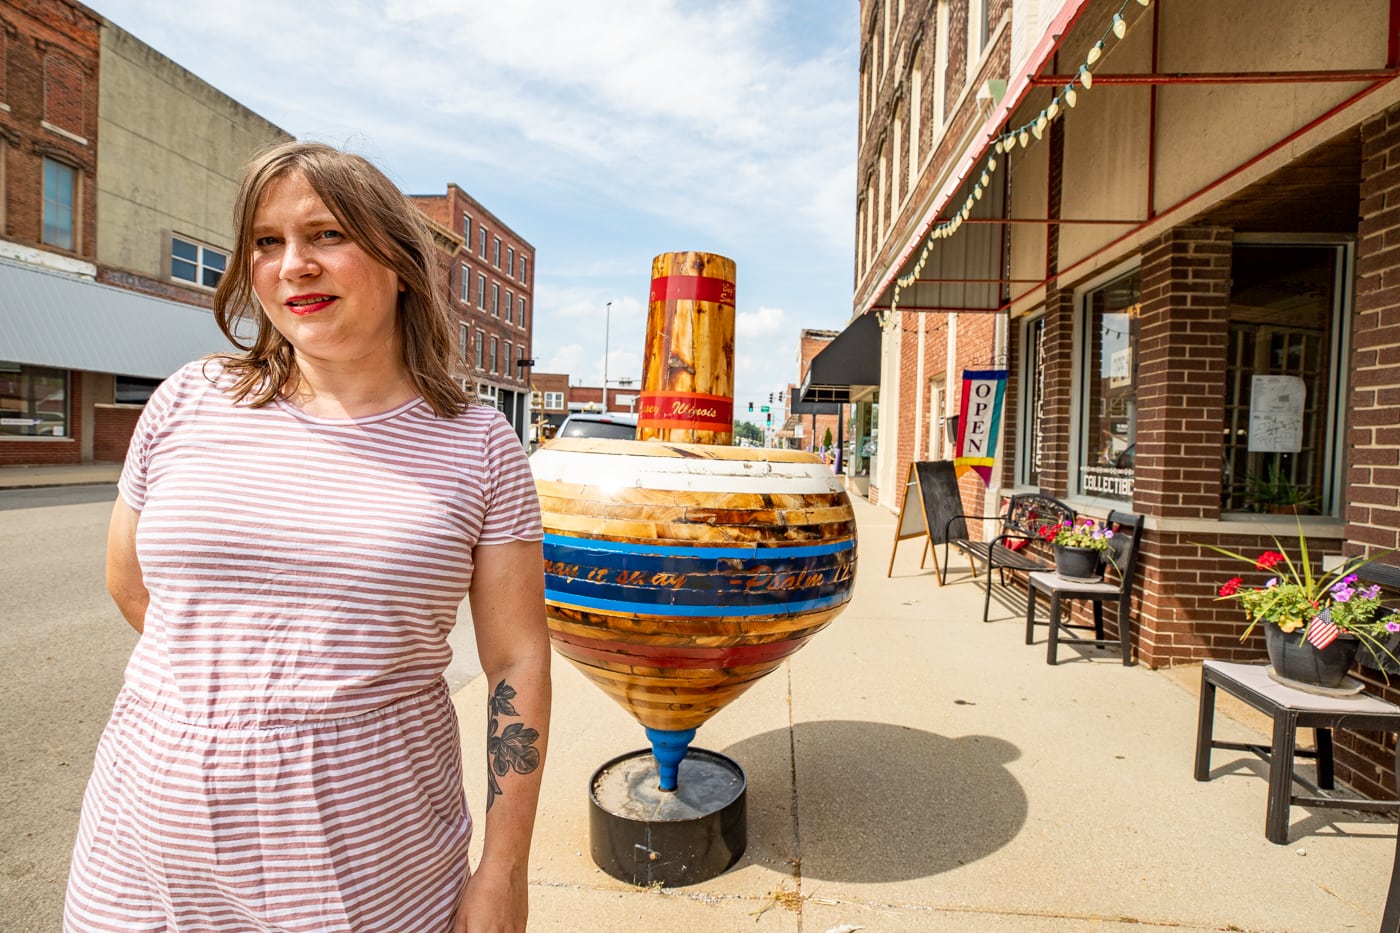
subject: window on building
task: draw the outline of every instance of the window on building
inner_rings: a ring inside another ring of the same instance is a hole
[[[488,233],[484,227],[478,227],[479,235],[478,254],[480,258],[485,259],[487,255]]]
[[[506,321],[513,324],[514,318],[514,293],[510,290],[506,290],[506,296],[505,303]]]
[[[114,377],[114,403],[121,404],[142,405],[146,403],[155,390],[160,384],[160,380],[118,375]]]
[[[1021,426],[1021,435],[1018,447],[1020,459],[1018,466],[1019,483],[1029,486],[1039,487],[1048,464],[1050,438],[1046,434],[1044,418],[1046,368],[1044,354],[1045,317],[1042,315],[1022,324],[1022,356],[1020,374],[1022,412],[1018,422]]]
[[[490,339],[489,370],[492,373],[498,373],[498,338],[493,335]]]
[[[518,311],[517,318],[517,324],[522,328],[526,328],[526,301],[524,297],[519,297],[517,307]]]
[[[977,18],[978,40],[977,48],[979,53],[986,48],[991,36],[992,26],[992,0],[975,0],[974,5]]]
[[[499,269],[501,265],[501,240],[497,237],[493,239],[493,254],[492,263],[495,268]]]
[[[496,317],[500,316],[499,300],[500,298],[500,287],[498,283],[493,282],[491,286],[491,313]]]
[[[228,254],[224,251],[209,247],[179,235],[172,235],[170,251],[170,277],[210,288],[216,288],[227,267]]]
[[[62,370],[27,366],[16,363],[0,361],[0,436],[41,437],[68,437],[69,433],[67,374]]]
[[[467,249],[470,250],[472,227],[472,218],[468,213],[462,213],[462,227],[463,239]]]
[[[468,354],[471,331],[471,327],[465,323],[459,323],[459,352],[462,360],[465,362]]]
[[[1343,404],[1345,392],[1341,347],[1345,347],[1350,246],[1342,243],[1252,242],[1243,237],[1233,247],[1223,441],[1222,510],[1314,514],[1336,514],[1335,490],[1342,468]]]
[[[76,213],[78,178],[77,170],[68,165],[49,158],[43,158],[43,213],[42,242],[65,250],[76,251]]]
[[[465,304],[470,304],[470,294],[471,274],[469,266],[462,264],[460,271],[460,301]]]
[[[1082,495],[1131,503],[1133,492],[1136,425],[1137,340],[1140,308],[1140,278],[1138,269],[1100,285],[1082,296],[1081,334],[1084,339],[1077,489]]]
[[[517,374],[513,365],[514,360],[513,349],[513,344],[509,341],[504,342],[504,352],[502,358],[502,364],[505,375],[509,376],[513,376]]]
[[[479,370],[484,369],[484,353],[483,349],[484,341],[484,332],[477,329],[475,337],[475,354],[474,361],[475,367]]]
[[[543,395],[543,407],[547,410],[562,410],[564,406],[564,396],[563,392],[551,391],[546,391]]]
[[[513,277],[515,274],[515,251],[513,247],[507,247],[507,264],[506,271],[507,275]]]
[[[486,308],[486,279],[484,274],[478,274],[477,279],[477,304],[478,308],[484,311]]]
[[[519,281],[525,284],[527,277],[527,268],[528,258],[522,255],[519,261]]]

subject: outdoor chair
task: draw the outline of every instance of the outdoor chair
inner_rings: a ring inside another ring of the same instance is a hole
[[[944,567],[948,565],[949,546],[955,547],[967,556],[975,577],[980,563],[986,567],[983,622],[988,622],[994,571],[1005,587],[1007,570],[1027,572],[1049,569],[1054,565],[1034,552],[1042,527],[1057,525],[1074,519],[1075,511],[1066,504],[1049,496],[1037,493],[1011,495],[1005,512],[999,516],[958,515],[949,520],[944,537],[945,546]],[[1000,522],[999,534],[991,541],[974,541],[954,534],[955,522],[966,535],[966,519]]]
[[[1145,520],[1142,515],[1111,510],[1105,525],[1114,532],[1108,553],[1112,555],[1110,571],[1116,582],[1084,583],[1062,578],[1052,571],[1034,571],[1029,574],[1025,640],[1027,645],[1033,644],[1037,592],[1049,595],[1047,664],[1056,665],[1059,642],[1062,633],[1073,643],[1106,647],[1116,644],[1120,649],[1123,666],[1131,666],[1130,613],[1136,564]],[[1062,603],[1075,600],[1089,601],[1092,605],[1093,626],[1072,623],[1072,605],[1062,619]],[[1117,601],[1117,639],[1106,639],[1103,618],[1103,603]],[[1081,631],[1094,631],[1093,639],[1075,635]]]

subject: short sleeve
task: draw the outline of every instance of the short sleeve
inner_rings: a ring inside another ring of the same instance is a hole
[[[191,375],[200,371],[201,363],[190,363],[162,382],[151,395],[133,431],[118,484],[119,493],[129,506],[138,511],[143,510],[146,502],[148,473],[153,446],[159,433],[177,404]]]
[[[478,544],[498,544],[514,540],[537,541],[544,537],[538,496],[526,453],[510,425],[499,412],[492,412],[487,433],[487,458],[489,469],[486,509]]]

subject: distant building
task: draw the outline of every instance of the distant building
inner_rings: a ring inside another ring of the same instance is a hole
[[[533,295],[535,248],[457,185],[449,184],[445,195],[412,195],[412,199],[424,214],[461,238],[449,268],[449,306],[457,316],[460,353],[467,366],[462,375],[465,385],[475,389],[478,400],[501,409],[526,444],[530,435],[530,370],[534,362],[532,355]]]

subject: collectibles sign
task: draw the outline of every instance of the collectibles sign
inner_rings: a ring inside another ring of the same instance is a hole
[[[957,452],[954,462],[957,475],[961,476],[970,471],[976,472],[987,486],[990,480],[1008,374],[1008,370],[989,370],[977,371],[965,370],[963,374],[963,387],[958,432]]]

